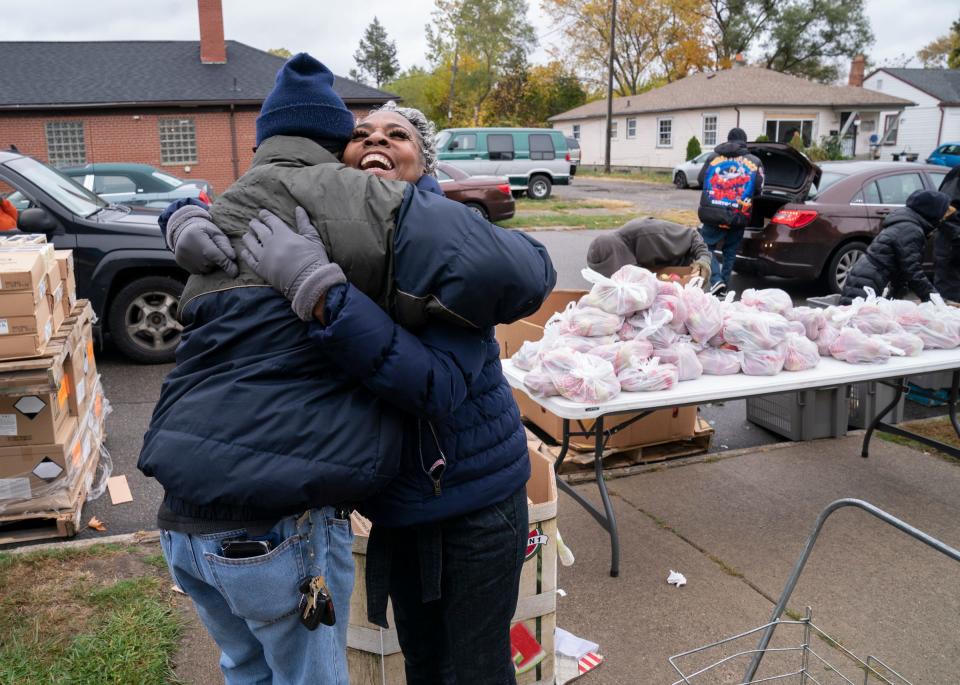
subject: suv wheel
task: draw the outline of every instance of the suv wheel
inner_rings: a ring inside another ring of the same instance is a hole
[[[114,343],[125,356],[139,363],[160,363],[173,361],[176,348],[183,328],[177,319],[180,295],[184,284],[172,278],[160,276],[151,276],[136,280],[122,288],[115,296],[109,308],[109,329]]]
[[[688,180],[684,172],[680,171],[675,176],[674,181],[674,185],[679,189],[685,189],[689,188]]]
[[[825,285],[830,293],[841,293],[844,285],[853,267],[866,254],[867,244],[860,242],[852,242],[844,245],[835,253],[828,264],[824,274]]]
[[[548,177],[541,175],[535,175],[530,180],[527,190],[528,197],[535,200],[544,200],[550,197],[552,190],[552,183]]]
[[[488,213],[484,206],[478,203],[473,202],[469,202],[464,205],[485,220],[489,219]]]

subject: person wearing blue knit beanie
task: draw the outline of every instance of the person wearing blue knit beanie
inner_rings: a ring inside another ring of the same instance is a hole
[[[287,61],[277,74],[275,86],[262,105],[261,112],[256,121],[256,142],[259,147],[265,139],[278,135],[308,137],[320,143],[329,142],[343,146],[350,137],[355,125],[354,115],[347,108],[342,100],[333,89],[334,75],[327,67],[307,53],[299,53]]]

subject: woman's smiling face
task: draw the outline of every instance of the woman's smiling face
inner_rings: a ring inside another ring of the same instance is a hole
[[[357,125],[343,153],[344,164],[373,174],[385,179],[407,181],[415,184],[424,173],[424,164],[417,131],[407,119],[395,112],[385,112],[374,112]]]

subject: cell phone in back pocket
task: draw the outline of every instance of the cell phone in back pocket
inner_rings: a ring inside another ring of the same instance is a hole
[[[221,555],[225,558],[237,559],[257,557],[267,554],[271,549],[271,545],[269,541],[261,540],[227,540],[222,543],[221,550]]]

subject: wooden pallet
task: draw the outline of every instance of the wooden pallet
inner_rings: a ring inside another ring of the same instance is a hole
[[[77,498],[72,507],[68,509],[44,512],[15,514],[0,516],[0,545],[7,545],[45,539],[71,537],[77,534],[81,529],[81,513],[86,497],[85,487],[81,496]]]
[[[604,471],[658,462],[705,453],[709,450],[714,430],[705,420],[698,416],[696,429],[692,438],[683,440],[618,449],[606,450],[603,455]],[[588,474],[594,471],[594,451],[569,449],[560,472],[563,475]],[[540,442],[539,451],[556,459],[560,451],[560,447]],[[528,432],[528,442],[532,439],[537,440],[532,434]]]

